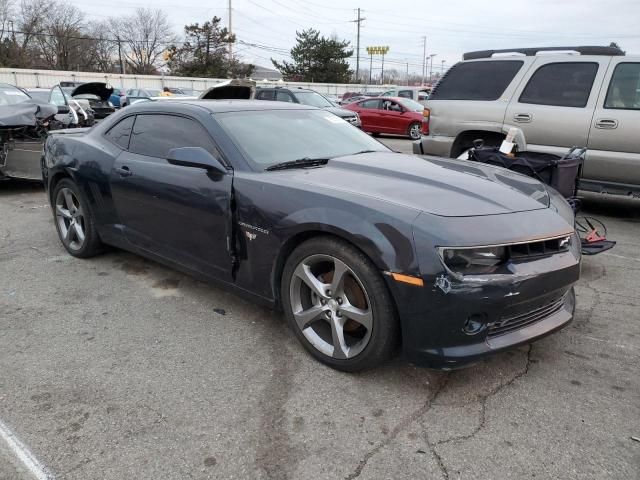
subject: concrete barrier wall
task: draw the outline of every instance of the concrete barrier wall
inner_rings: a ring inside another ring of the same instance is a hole
[[[113,86],[127,89],[136,87],[161,88],[165,86],[190,88],[198,90],[204,90],[226,79],[135,75],[105,74],[90,72],[83,72],[0,68],[0,82],[12,84],[24,88],[38,87],[43,88],[49,88],[63,81],[71,81],[86,82],[97,81],[109,83]],[[293,87],[309,88],[324,94],[339,96],[348,91],[375,91],[380,92],[388,89],[392,86],[341,84],[313,83],[257,81],[258,85],[270,86],[275,85]]]

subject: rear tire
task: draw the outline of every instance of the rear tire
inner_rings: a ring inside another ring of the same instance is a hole
[[[322,236],[306,241],[293,251],[285,264],[281,284],[281,300],[288,323],[307,351],[319,361],[337,370],[352,372],[373,368],[391,357],[398,347],[400,335],[399,324],[392,298],[378,270],[364,254],[348,243],[330,236]]]
[[[86,258],[94,256],[102,251],[103,245],[97,232],[94,218],[89,205],[76,183],[66,177],[56,184],[52,197],[52,204],[55,223],[59,238],[68,253],[75,257]]]

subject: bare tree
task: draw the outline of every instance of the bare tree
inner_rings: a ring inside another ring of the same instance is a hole
[[[93,38],[94,42],[94,58],[96,70],[103,72],[110,72],[114,71],[116,62],[118,57],[118,44],[111,36],[112,34],[109,22],[99,22],[91,26],[89,32],[89,36]]]
[[[0,41],[4,40],[7,37],[11,34],[10,30],[14,20],[15,10],[14,12],[15,4],[14,0],[0,0]]]
[[[139,8],[132,16],[123,18],[114,18],[110,21],[112,36],[122,42],[125,47],[123,53],[130,68],[134,73],[147,74],[156,73],[162,54],[167,47],[175,43],[175,36],[172,30],[166,13],[161,10],[144,8]]]
[[[73,5],[61,3],[50,3],[46,14],[44,35],[39,35],[37,39],[43,58],[49,67],[63,70],[80,69],[85,69],[92,64],[93,40],[89,39],[86,33],[86,26],[84,13]]]

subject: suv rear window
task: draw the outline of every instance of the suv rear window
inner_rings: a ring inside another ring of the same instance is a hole
[[[567,62],[565,63],[552,63],[541,66],[530,78],[519,99],[520,103],[583,108],[587,104],[599,64],[588,62]]]
[[[508,60],[504,61],[483,61],[458,63],[450,69],[438,84],[428,100],[469,100],[488,101],[497,100],[504,92],[522,66],[524,62],[519,60]]]

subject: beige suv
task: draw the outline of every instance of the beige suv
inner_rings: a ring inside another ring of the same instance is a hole
[[[426,117],[421,140],[414,142],[413,153],[456,157],[472,146],[473,140],[483,138],[488,145],[498,145],[512,126],[522,130],[528,150],[563,155],[571,146],[586,146],[588,150],[581,182],[581,189],[609,193],[640,195],[640,56],[627,56],[616,47],[554,47],[473,52],[464,55],[464,60],[451,68],[434,89],[427,103],[430,115]]]

